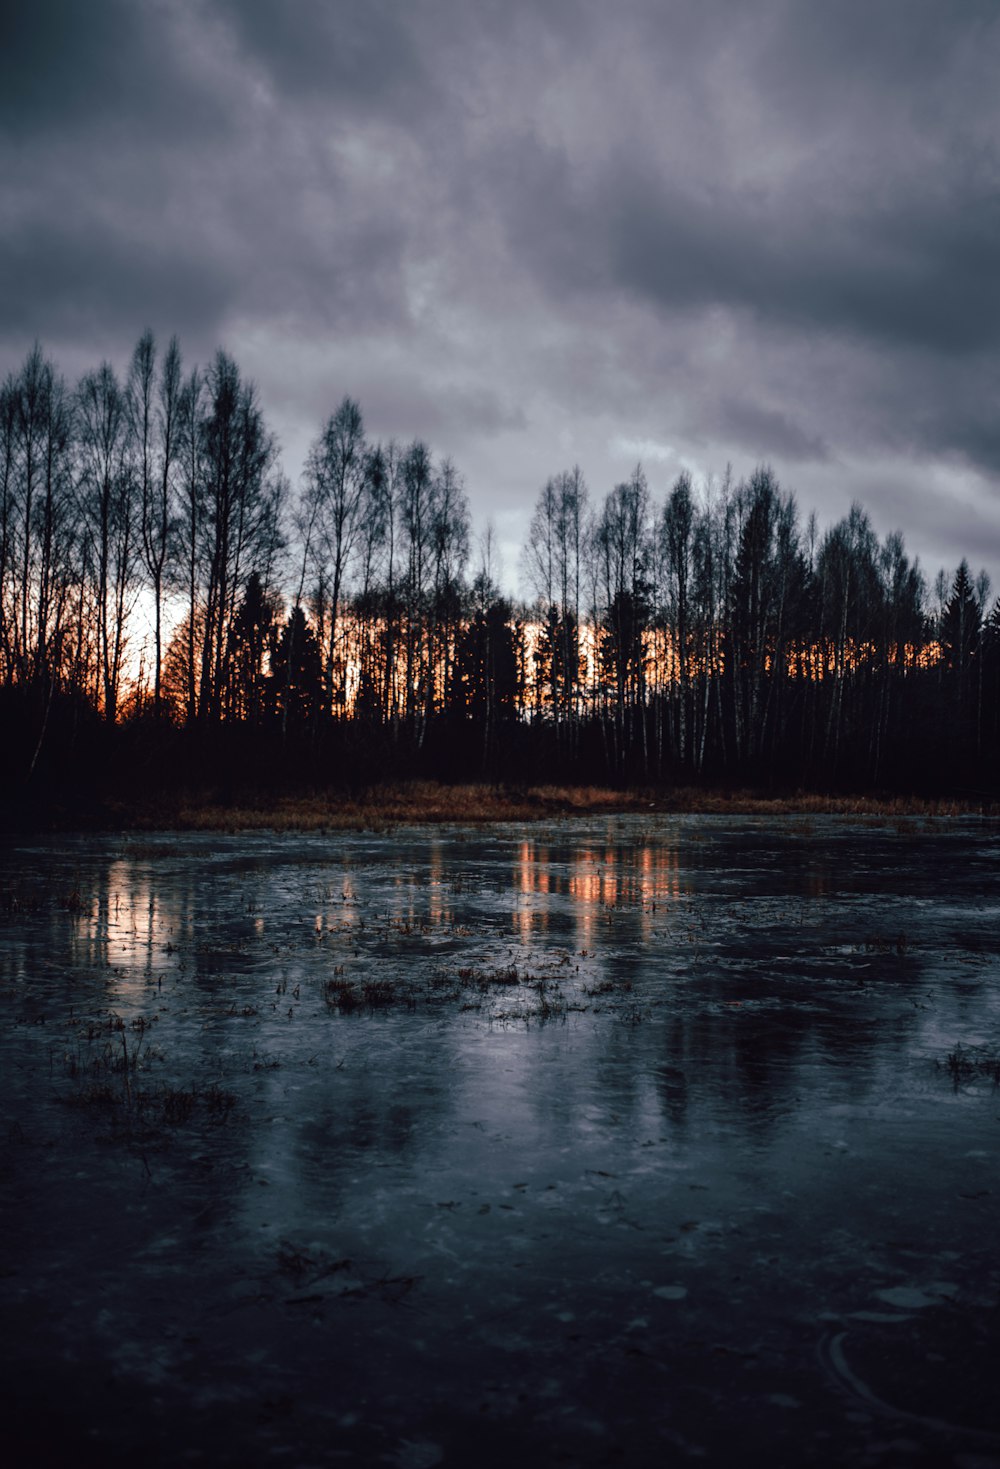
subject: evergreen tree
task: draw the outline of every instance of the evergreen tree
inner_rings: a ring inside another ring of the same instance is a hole
[[[284,728],[301,728],[316,720],[324,705],[323,659],[315,631],[307,620],[301,607],[295,607],[272,644],[270,659],[270,694],[271,704]]]

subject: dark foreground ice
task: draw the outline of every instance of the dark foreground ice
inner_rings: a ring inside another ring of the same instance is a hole
[[[632,817],[528,827],[362,835],[87,838],[9,843],[0,855],[1,1442],[6,1463],[463,1466],[735,1464],[1000,1466],[1000,835],[984,823]]]

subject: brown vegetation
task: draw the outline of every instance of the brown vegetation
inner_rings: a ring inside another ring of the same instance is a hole
[[[431,780],[374,787],[361,794],[349,796],[330,792],[303,796],[237,800],[231,804],[191,796],[134,807],[108,806],[96,820],[99,825],[143,830],[236,831],[257,829],[279,831],[378,830],[413,824],[487,824],[497,822],[533,822],[580,815],[642,813],[784,816],[797,814],[887,818],[993,814],[993,804],[868,796],[830,796],[802,793],[778,796],[746,790],[702,790],[690,787],[619,790],[595,786],[565,787],[546,785],[517,789],[478,784],[446,785]]]

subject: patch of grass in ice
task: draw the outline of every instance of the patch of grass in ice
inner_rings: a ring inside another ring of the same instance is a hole
[[[990,1080],[995,1088],[1000,1087],[1000,1048],[994,1046],[976,1045],[965,1047],[959,1044],[936,1064],[939,1069],[946,1070],[956,1090],[962,1085],[980,1079]]]

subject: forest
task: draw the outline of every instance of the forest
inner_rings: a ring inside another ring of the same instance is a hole
[[[475,539],[462,474],[423,443],[372,442],[358,404],[346,396],[318,429],[298,488],[287,481],[255,387],[222,350],[207,367],[185,367],[176,338],[162,350],[147,330],[122,375],[106,362],[70,386],[38,345],[0,388],[0,735],[8,800],[39,790],[86,797],[180,787],[278,789],[355,788],[416,775],[513,783],[595,781],[613,785],[748,784],[767,790],[862,790],[994,796],[1000,749],[1000,600],[965,561],[929,585],[897,532],[880,540],[860,504],[826,529],[801,514],[768,465],[697,487],[685,472],[657,500],[641,466],[602,496],[591,496],[579,467],[553,474],[540,488],[520,569],[527,598],[517,602],[499,588],[490,530]]]

